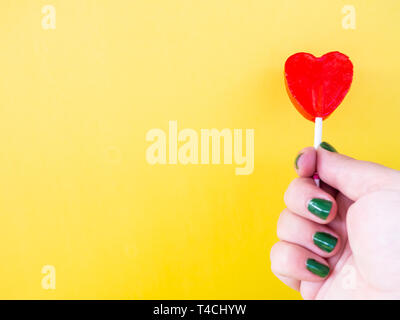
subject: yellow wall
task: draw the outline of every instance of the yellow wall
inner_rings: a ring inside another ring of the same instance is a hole
[[[298,114],[289,101],[283,83],[283,65],[286,58],[297,51],[307,51],[319,55],[336,49],[350,56],[356,69],[353,85],[342,105],[324,124],[324,138],[344,153],[400,168],[400,133],[398,123],[400,116],[399,80],[400,64],[400,2],[396,0],[307,1],[227,0],[17,0],[0,0],[0,298],[163,298],[289,299],[301,297],[274,278],[269,268],[269,249],[276,240],[276,221],[283,207],[283,191],[294,176],[293,161],[298,149],[313,143],[313,125]],[[255,129],[255,168],[253,174],[245,176],[234,175],[235,165],[149,165],[146,161],[146,132],[154,127],[168,130],[168,120],[177,120],[179,128]],[[45,290],[41,285],[43,265],[54,265],[56,269],[56,290]],[[41,8],[47,4],[56,7],[56,29],[43,30]],[[342,7],[347,4],[354,5],[356,12],[356,30],[342,28]]]

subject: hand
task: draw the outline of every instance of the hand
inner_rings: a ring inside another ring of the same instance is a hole
[[[337,153],[333,147],[326,143],[322,143],[318,150],[310,147],[302,150],[296,161],[297,172],[300,177],[292,181],[285,194],[284,198],[287,208],[281,213],[278,223],[277,231],[280,241],[271,248],[271,270],[283,283],[301,292],[304,299],[400,299],[400,172],[371,162],[359,161]],[[316,186],[311,175],[317,170],[321,180],[321,189]]]

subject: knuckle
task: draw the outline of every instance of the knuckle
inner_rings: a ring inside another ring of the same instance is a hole
[[[271,265],[271,271],[277,274],[281,274],[282,272],[282,267],[288,265],[288,254],[286,246],[284,242],[280,241],[280,242],[275,243],[271,249],[270,255]]]
[[[289,185],[284,194],[284,200],[285,204],[289,204],[287,203],[290,202],[290,199],[294,189],[296,188],[296,186],[301,178],[297,178],[293,180],[292,180]]]
[[[271,247],[270,254],[271,266],[276,262],[276,258],[279,253],[281,245],[281,242],[277,242]]]
[[[286,209],[282,211],[279,217],[277,224],[277,234],[278,238],[282,240],[285,236],[285,232],[287,224],[287,221],[290,215],[289,211]]]

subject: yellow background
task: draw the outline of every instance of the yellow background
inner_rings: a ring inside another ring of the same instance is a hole
[[[350,56],[356,69],[353,85],[342,105],[324,125],[324,138],[343,153],[400,168],[399,96],[400,48],[400,1],[377,1],[159,0],[36,0],[0,0],[0,298],[121,298],[138,299],[161,298],[291,299],[301,297],[279,282],[270,272],[269,251],[276,238],[276,222],[283,207],[283,192],[294,175],[293,161],[298,150],[313,142],[313,124],[303,119],[291,105],[283,86],[283,64],[288,56],[301,50],[319,55],[336,49]],[[177,120],[179,128],[255,129],[255,170],[251,176],[235,176],[234,165],[149,165],[145,159],[145,133],[152,128],[168,129],[168,120]],[[47,4],[56,6],[56,30],[43,30],[41,7]],[[356,7],[356,30],[342,29],[342,7],[348,3]],[[44,290],[41,285],[43,265],[56,266],[56,290]]]

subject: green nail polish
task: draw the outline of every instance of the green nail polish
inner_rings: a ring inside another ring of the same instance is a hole
[[[299,159],[302,155],[302,153],[300,153],[296,156],[295,161],[295,165],[296,169],[300,169],[298,167],[298,161]]]
[[[321,249],[329,253],[333,251],[337,243],[338,239],[335,237],[327,233],[323,232],[316,232],[313,237],[313,241],[315,245],[319,247]]]
[[[327,276],[328,275],[330,270],[328,266],[325,265],[320,263],[313,259],[307,259],[306,266],[309,271],[323,278]]]
[[[333,146],[326,142],[321,142],[320,145],[320,147],[328,151],[333,152],[337,152],[337,151]]]
[[[332,202],[328,200],[315,198],[311,200],[310,200],[308,204],[308,210],[315,215],[320,218],[324,220],[326,220],[329,215],[330,211],[332,207]]]

